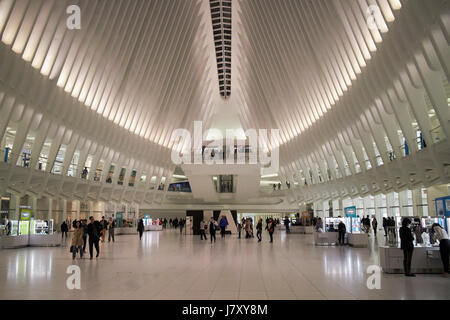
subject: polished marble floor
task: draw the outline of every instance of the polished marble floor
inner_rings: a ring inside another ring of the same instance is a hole
[[[419,275],[415,278],[408,278],[401,275],[382,274],[380,290],[369,290],[366,285],[368,275],[365,271],[369,265],[378,264],[377,245],[373,240],[369,248],[329,247],[314,246],[312,235],[287,235],[282,231],[275,233],[274,244],[269,243],[267,233],[261,244],[253,240],[239,239],[235,236],[228,236],[225,240],[218,237],[216,243],[211,245],[209,241],[202,241],[196,236],[181,236],[175,229],[161,232],[146,232],[141,242],[135,235],[116,236],[116,243],[102,243],[100,257],[91,261],[87,259],[74,261],[81,269],[81,290],[68,290],[65,282],[69,276],[65,271],[73,263],[68,247],[52,248],[29,248],[10,250],[0,250],[0,299],[174,299],[255,300],[274,299],[278,300],[301,299],[450,299],[450,279],[445,279],[437,275]]]

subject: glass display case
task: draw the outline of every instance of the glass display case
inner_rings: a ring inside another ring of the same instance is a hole
[[[353,224],[351,224],[351,219],[350,217],[340,218],[333,218],[327,217],[329,218],[325,218],[325,231],[328,232],[337,232],[338,230],[338,226],[341,221],[345,224],[347,232],[351,232],[350,231],[352,228],[349,227]]]
[[[150,215],[145,215],[143,218],[143,220],[144,226],[148,226],[152,225],[153,221],[150,217]]]
[[[33,220],[31,221],[30,232],[32,234],[43,234],[41,235],[50,234],[54,234],[53,229],[54,223],[53,219],[51,219],[47,221],[45,220]]]
[[[19,221],[15,220],[11,220],[10,223],[11,221],[11,229],[9,235],[12,236],[17,236],[19,235],[18,231],[19,231],[18,225],[19,227]]]
[[[433,224],[436,223],[437,223],[443,227],[445,227],[445,218],[443,217],[423,217],[421,220],[421,224],[423,228],[425,228],[430,229]]]
[[[362,233],[361,224],[361,218],[357,217],[352,217],[348,219],[351,219],[351,233],[355,234],[359,234]]]
[[[19,221],[19,231],[18,235],[27,235],[29,234],[29,230],[30,222],[28,221]]]

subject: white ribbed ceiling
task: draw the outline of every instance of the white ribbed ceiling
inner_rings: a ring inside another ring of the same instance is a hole
[[[0,26],[1,40],[24,59],[73,97],[111,121],[138,135],[167,147],[172,129],[191,126],[185,119],[208,120],[218,88],[216,65],[211,64],[210,54],[214,54],[213,32],[210,8],[207,1],[195,0],[185,1],[85,0],[79,1],[57,0],[0,0]],[[237,14],[233,22],[237,36],[237,88],[242,99],[237,100],[247,127],[281,129],[283,143],[302,133],[334,105],[358,77],[382,41],[382,32],[388,32],[387,24],[395,19],[395,11],[401,8],[400,0],[310,1],[235,0]],[[75,4],[81,6],[82,30],[70,30],[66,27],[67,7]],[[378,5],[383,15],[383,23],[380,29],[369,30],[366,22],[369,5]]]
[[[345,0],[283,1],[261,0],[239,0],[239,55],[237,59],[240,64],[238,81],[243,95],[242,113],[246,115],[247,127],[280,128],[282,143],[286,143],[306,130],[336,104],[358,78],[383,41],[383,33],[389,32],[388,24],[394,22],[396,12],[402,8],[399,0]],[[369,17],[376,5],[379,9],[378,28],[369,29],[370,23]]]
[[[187,126],[188,115],[195,115],[197,120],[204,120],[208,114],[207,103],[210,97],[208,56],[210,21],[209,12],[203,9],[202,0],[174,1],[148,0],[144,1],[130,0],[0,0],[0,29],[1,41],[19,55],[74,98],[118,125],[140,136],[167,147],[173,129]],[[81,30],[68,30],[66,23],[68,16],[66,10],[69,5],[78,5],[81,9]]]

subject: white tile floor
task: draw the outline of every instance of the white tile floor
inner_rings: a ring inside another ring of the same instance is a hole
[[[174,229],[162,232],[146,232],[141,242],[137,236],[116,236],[116,243],[102,243],[100,259],[94,260],[85,259],[74,262],[81,268],[81,290],[67,290],[66,285],[66,268],[73,263],[68,248],[28,248],[13,250],[0,250],[0,299],[203,299],[226,300],[247,299],[254,300],[275,299],[279,300],[306,299],[450,299],[450,279],[445,279],[437,275],[419,275],[415,278],[407,278],[402,275],[382,275],[381,290],[369,290],[366,286],[366,267],[372,264],[378,264],[376,245],[371,243],[371,248],[319,247],[313,245],[312,235],[287,235],[283,232],[276,233],[274,244],[267,243],[267,234],[263,243],[259,244],[254,240],[239,239],[235,236],[229,236],[224,240],[219,237],[214,245],[193,236],[181,236]]]

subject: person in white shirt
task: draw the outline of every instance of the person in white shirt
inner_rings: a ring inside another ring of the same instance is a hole
[[[436,223],[432,225],[432,230],[435,239],[439,240],[440,251],[441,259],[443,264],[444,270],[443,277],[448,278],[450,273],[449,266],[449,261],[450,243],[450,239],[447,233],[439,224]]]

